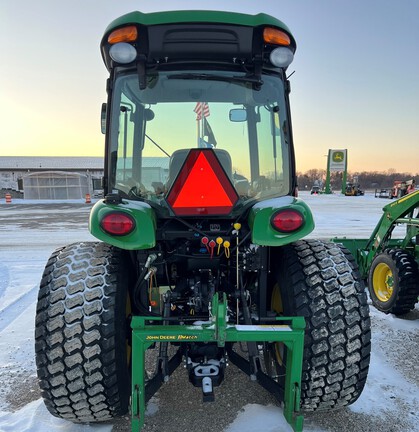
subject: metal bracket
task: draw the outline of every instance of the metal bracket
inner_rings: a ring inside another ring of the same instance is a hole
[[[145,387],[145,351],[156,342],[174,342],[178,343],[205,342],[217,343],[218,347],[224,347],[227,342],[283,342],[287,347],[286,374],[284,396],[284,416],[295,432],[302,431],[303,417],[300,413],[300,394],[305,322],[303,317],[279,317],[274,320],[278,323],[267,325],[235,325],[227,324],[227,298],[225,293],[216,293],[213,298],[211,307],[213,315],[210,323],[199,326],[177,325],[151,325],[145,323],[151,321],[164,321],[163,317],[154,317],[134,316],[131,323],[132,331],[132,432],[140,432],[144,424],[145,408],[147,399],[151,396]],[[180,364],[178,351],[176,364]],[[156,391],[160,387],[155,385]]]

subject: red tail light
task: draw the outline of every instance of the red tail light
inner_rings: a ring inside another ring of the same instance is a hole
[[[285,209],[286,210],[281,210],[274,214],[271,219],[271,224],[274,229],[280,232],[289,233],[297,230],[302,227],[304,223],[304,219],[301,213],[295,210]]]
[[[117,236],[122,235],[126,235],[130,233],[134,230],[135,226],[135,222],[133,218],[125,213],[117,212],[119,213],[110,213],[106,214],[100,223],[102,228],[106,233]]]

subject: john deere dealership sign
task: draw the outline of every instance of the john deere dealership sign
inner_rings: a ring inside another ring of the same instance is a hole
[[[337,150],[329,149],[328,156],[328,161],[327,168],[325,189],[325,193],[328,194],[332,193],[330,185],[331,172],[342,172],[342,185],[341,192],[344,193],[345,191],[347,175],[347,149]]]
[[[332,172],[342,172],[346,171],[346,169],[347,163],[346,165],[347,157],[347,151],[346,149],[342,150],[334,150],[330,149],[329,152],[329,170]]]

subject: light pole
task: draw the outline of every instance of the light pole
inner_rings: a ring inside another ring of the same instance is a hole
[[[323,193],[327,194],[331,194],[332,192],[330,186],[330,163],[331,151],[329,148],[328,154],[323,156],[327,156],[327,162],[326,175],[325,192]]]

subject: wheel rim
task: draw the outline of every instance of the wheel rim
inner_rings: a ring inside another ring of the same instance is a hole
[[[283,308],[282,299],[278,283],[274,285],[271,300],[271,306],[272,310],[278,313],[282,314],[283,312]]]
[[[394,290],[394,280],[393,273],[391,269],[387,264],[383,263],[379,263],[374,270],[373,277],[373,287],[374,293],[378,299],[382,302],[386,302],[390,299],[393,294]]]

